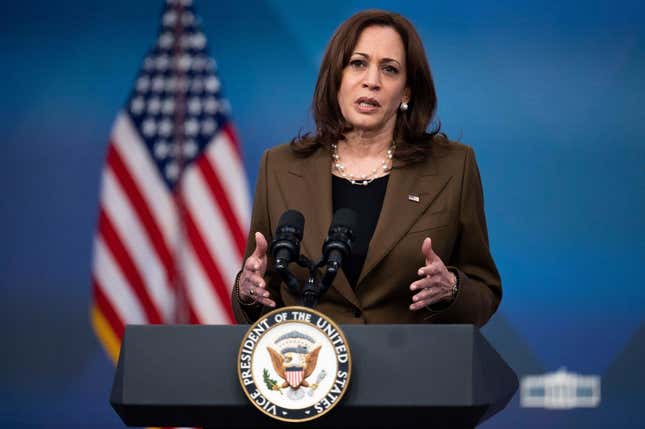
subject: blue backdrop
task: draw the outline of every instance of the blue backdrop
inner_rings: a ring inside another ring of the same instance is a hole
[[[287,141],[299,131],[311,128],[309,108],[318,66],[329,37],[340,22],[358,10],[376,7],[398,11],[412,20],[425,42],[439,96],[439,118],[449,136],[475,147],[483,179],[492,249],[503,278],[504,297],[500,310],[483,331],[520,375],[544,373],[565,366],[571,371],[602,376],[603,396],[600,409],[553,411],[520,408],[518,399],[484,427],[605,427],[643,427],[645,332],[643,320],[645,296],[640,280],[645,260],[645,107],[645,8],[642,1],[527,1],[465,2],[327,1],[317,4],[293,1],[267,1],[197,2],[196,6],[233,111],[251,183],[255,182],[259,159],[264,148]],[[97,214],[99,179],[112,122],[125,101],[145,52],[155,41],[162,1],[49,2],[25,0],[4,4],[0,18],[2,166],[0,170],[0,292],[0,329],[3,362],[0,389],[0,426],[5,427],[123,427],[107,402],[113,367],[93,335],[88,320],[89,286],[92,240]]]

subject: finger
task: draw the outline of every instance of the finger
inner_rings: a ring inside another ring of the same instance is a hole
[[[270,292],[258,286],[252,285],[252,284],[248,286],[247,291],[248,291],[246,295],[255,299],[264,297],[265,298],[270,296]]]
[[[447,299],[451,297],[451,293],[447,293],[440,288],[436,287],[433,287],[429,289],[425,289],[412,297],[413,302],[409,308],[414,311],[421,309]]]
[[[275,301],[274,301],[267,297],[259,297],[256,301],[265,306],[274,308],[276,305]]]
[[[246,286],[240,290],[242,298],[250,301],[254,301],[266,306],[271,307],[275,307],[276,303],[270,297],[270,292],[264,288],[264,283],[262,279],[260,279],[262,286],[255,285],[250,278]]]
[[[442,271],[442,267],[439,261],[435,261],[426,266],[419,268],[418,273],[419,276],[431,276],[439,274]]]
[[[254,251],[252,255],[250,255],[258,259],[261,259],[265,257],[267,252],[268,246],[267,240],[262,233],[259,231],[255,233],[255,238],[256,246]]]
[[[263,296],[265,295],[262,289],[253,286],[246,288],[245,292],[240,291],[240,299],[245,303],[256,303],[260,301],[268,298],[268,291],[266,294],[267,296]]]
[[[245,270],[251,273],[257,273],[261,275],[264,275],[266,268],[266,255],[262,258],[258,258],[253,254],[248,257],[244,265]]]
[[[423,279],[413,282],[410,286],[410,290],[413,291],[421,290],[422,289],[429,286],[428,281],[428,279],[424,277]]]
[[[422,245],[422,253],[423,253],[425,257],[426,265],[428,265],[436,259],[437,257],[432,248],[432,241],[430,237],[426,237],[423,242]]]
[[[417,294],[413,295],[412,300],[413,302],[417,302],[430,299],[431,298],[435,295],[437,294],[436,288],[431,287],[427,287],[418,292]]]
[[[424,290],[422,295],[421,292],[413,297],[413,302],[409,308],[414,311],[424,308],[429,305],[433,304],[439,300],[439,297],[437,293],[431,290],[430,291]]]
[[[249,289],[251,286],[256,287],[262,289],[266,289],[266,284],[262,276],[261,276],[257,274],[250,274],[244,279],[244,283],[248,285]]]
[[[427,301],[419,301],[412,303],[409,307],[409,309],[413,311],[417,311],[423,309],[425,309],[427,306],[432,304],[431,302]]]
[[[424,277],[418,280],[417,280],[410,285],[410,290],[415,291],[423,289],[434,286],[438,284],[438,279],[431,277]]]
[[[258,259],[252,255],[247,258],[245,263],[244,266],[244,270],[251,272],[254,272],[260,269],[260,263]]]

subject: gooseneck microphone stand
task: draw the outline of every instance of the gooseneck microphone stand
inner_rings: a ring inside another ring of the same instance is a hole
[[[301,306],[315,308],[318,304],[322,295],[328,290],[336,276],[344,258],[349,257],[354,239],[353,231],[356,224],[356,214],[349,209],[341,208],[335,214],[322,250],[323,255],[316,263],[300,253],[300,243],[304,226],[304,218],[301,213],[294,210],[289,210],[282,215],[276,233],[276,238],[271,244],[270,250],[275,259],[274,268],[286,285],[290,293],[298,298]],[[288,268],[291,262],[296,262],[300,266],[308,270],[309,275],[304,285],[300,287],[298,280]],[[320,276],[320,271],[322,267],[326,267],[324,274]]]
[[[332,283],[337,273],[338,267],[331,267],[330,264],[326,263],[323,256],[315,264],[305,256],[301,255],[297,264],[308,269],[309,275],[302,289],[300,296],[300,304],[305,307],[312,308],[316,307],[320,298],[328,289]],[[318,269],[327,265],[325,273],[319,280],[319,273]]]
[[[326,263],[323,256],[315,263],[302,254],[296,264],[309,270],[309,275],[305,283],[301,288],[296,278],[286,265],[276,266],[276,270],[289,289],[290,293],[299,298],[299,305],[312,309],[316,307],[320,298],[328,289],[332,283],[338,271],[338,264],[333,261],[329,264]],[[327,265],[327,269],[322,277],[320,277],[318,269]]]

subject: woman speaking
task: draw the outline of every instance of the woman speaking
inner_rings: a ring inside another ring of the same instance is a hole
[[[271,267],[267,250],[281,214],[290,208],[302,212],[306,220],[301,252],[312,259],[319,254],[334,212],[342,207],[352,209],[358,217],[351,257],[343,261],[342,269],[327,292],[321,297],[317,309],[340,323],[471,323],[481,327],[498,308],[502,293],[501,280],[489,250],[481,182],[473,150],[469,147],[449,140],[437,129],[427,132],[436,110],[437,100],[429,66],[421,40],[410,22],[398,14],[376,10],[356,13],[338,28],[328,46],[321,65],[313,99],[316,132],[296,138],[289,144],[266,150],[261,161],[244,264],[236,279],[232,295],[233,310],[239,323],[250,323],[272,308],[298,304],[297,299]],[[298,267],[292,271],[301,284],[308,277],[308,270]]]

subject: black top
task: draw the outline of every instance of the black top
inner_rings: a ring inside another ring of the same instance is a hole
[[[356,230],[354,234],[355,240],[352,247],[351,257],[343,261],[343,270],[351,286],[355,288],[366,258],[368,247],[376,226],[384,200],[389,174],[374,180],[366,186],[352,184],[345,179],[332,175],[332,200],[334,213],[341,208],[349,208],[356,212],[358,220]]]

